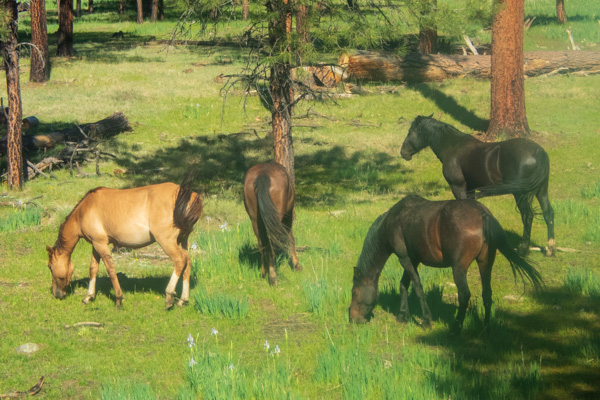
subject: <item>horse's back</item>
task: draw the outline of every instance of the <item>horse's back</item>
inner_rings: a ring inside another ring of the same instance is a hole
[[[250,168],[246,174],[244,181],[244,201],[247,211],[251,216],[255,213],[256,205],[256,201],[255,182],[259,176],[264,175],[269,178],[269,187],[270,195],[273,201],[282,213],[288,211],[293,208],[294,196],[293,186],[291,184],[291,180],[288,173],[282,165],[277,163],[259,163]]]

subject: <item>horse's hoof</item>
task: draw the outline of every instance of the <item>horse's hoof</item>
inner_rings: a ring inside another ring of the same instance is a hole
[[[396,318],[397,322],[402,323],[407,323],[409,320],[409,316],[406,314],[400,314],[396,316]]]
[[[93,301],[94,301],[95,297],[90,296],[86,296],[83,300],[82,298],[82,303],[87,304],[88,304]]]
[[[271,286],[278,286],[278,281],[276,277],[274,278],[269,277],[269,282]]]
[[[177,303],[178,307],[188,306],[186,305],[188,305],[188,301],[186,300],[180,299]]]
[[[296,271],[302,271],[303,269],[301,265],[300,264],[296,264],[293,269]]]
[[[517,254],[522,257],[524,257],[528,255],[530,250],[528,245],[521,245],[517,250]]]
[[[117,298],[115,305],[115,306],[117,309],[121,309],[122,307],[122,300],[121,298]]]
[[[548,243],[548,247],[546,249],[546,256],[550,257],[554,257],[556,254],[556,246],[555,241],[554,239],[550,239]]]

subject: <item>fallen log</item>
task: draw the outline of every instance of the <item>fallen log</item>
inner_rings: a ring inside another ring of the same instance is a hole
[[[489,79],[491,70],[491,55],[453,55],[412,53],[404,57],[360,51],[355,54],[344,54],[339,58],[338,64],[345,69],[349,78],[364,81],[374,81],[387,82],[391,81],[418,82],[441,81],[447,79],[469,76],[477,78]],[[553,75],[559,73],[570,73],[595,74],[600,73],[600,52],[583,51],[571,52],[549,51],[534,51],[524,53],[524,72],[526,76]]]
[[[47,134],[37,135],[23,135],[23,150],[24,154],[38,150],[44,150],[53,148],[57,145],[68,141],[73,142],[79,142],[92,140],[97,141],[108,139],[123,132],[132,130],[128,120],[123,113],[118,112],[106,118],[96,122],[79,125],[76,124],[72,127]],[[7,137],[0,138],[0,155],[6,154],[6,143]]]

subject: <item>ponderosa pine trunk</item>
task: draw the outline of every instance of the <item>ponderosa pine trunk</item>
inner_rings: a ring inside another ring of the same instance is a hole
[[[59,6],[59,19],[58,38],[57,55],[65,57],[66,56],[73,56],[73,0],[58,0]]]
[[[31,30],[32,42],[35,47],[31,51],[30,81],[35,82],[45,82],[49,80],[50,74],[50,63],[49,56],[48,37],[46,21],[45,0],[31,0],[30,7]]]
[[[525,105],[523,51],[523,40],[524,0],[496,0],[500,7],[494,17],[492,27],[491,85],[491,104],[490,121],[487,133],[497,137],[503,134],[508,138],[527,136],[530,132],[527,120]]]
[[[0,46],[6,74],[8,105],[8,128],[7,132],[8,174],[8,188],[15,190],[22,190],[24,179],[22,148],[22,108],[19,75],[19,68],[17,48],[18,17],[17,4],[17,0],[5,0],[0,3],[4,7],[8,14],[8,29],[6,41],[0,41]]]
[[[556,0],[556,6],[557,20],[559,24],[565,24],[567,21],[567,16],[564,3],[564,0]]]
[[[291,178],[293,185],[295,181],[294,158],[292,131],[293,99],[293,91],[291,75],[291,66],[289,62],[278,62],[271,66],[269,82],[272,101],[272,124],[274,156],[274,160],[284,166]],[[292,25],[292,15],[289,0],[270,0],[267,4],[268,11],[277,13],[278,17],[269,24],[269,40],[276,54],[282,54],[290,51],[288,46]]]
[[[93,13],[93,0],[88,0],[88,8],[87,12],[89,13]]]
[[[126,0],[119,0],[119,6],[118,13],[122,15],[123,14],[125,13],[126,5]]]
[[[245,22],[248,19],[249,15],[249,0],[243,0],[242,7],[242,18]]]
[[[142,24],[143,22],[143,4],[142,0],[137,0],[137,22],[138,24]]]
[[[158,17],[158,0],[152,0],[151,7],[151,22],[156,22]]]
[[[437,48],[438,36],[437,27],[435,23],[435,14],[437,7],[437,0],[421,0],[423,3],[423,9],[421,19],[421,24],[419,34],[418,51],[423,54],[432,54],[437,53]]]
[[[158,0],[158,19],[161,21],[165,20],[164,19],[164,0]]]
[[[309,22],[308,18],[309,16],[309,10],[308,6],[304,5],[299,5],[296,16],[296,30],[300,38],[303,43],[307,43],[310,41]]]

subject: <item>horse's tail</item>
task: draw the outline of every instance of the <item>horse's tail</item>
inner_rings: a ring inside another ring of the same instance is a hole
[[[271,178],[266,174],[260,174],[256,179],[254,183],[254,189],[257,201],[257,220],[259,232],[263,245],[270,244],[272,249],[278,248],[287,252],[289,245],[289,235],[280,218],[279,213],[270,195]]]
[[[531,174],[526,178],[511,181],[499,184],[480,187],[475,190],[475,198],[479,198],[507,194],[523,194],[527,195],[527,199],[530,203],[533,196],[538,192],[539,188],[547,182],[549,175],[550,164],[548,155],[542,147],[537,149],[535,156],[536,162],[535,167]]]
[[[505,233],[497,219],[486,210],[482,209],[483,231],[486,242],[495,247],[506,257],[510,264],[515,277],[519,274],[522,280],[528,279],[533,284],[536,289],[541,287],[543,283],[541,275],[529,261],[519,255],[509,244]]]
[[[192,232],[195,224],[200,217],[203,209],[202,200],[200,195],[192,191],[191,187],[196,175],[194,168],[190,168],[186,173],[177,193],[173,215],[174,225],[180,229],[180,236],[187,236]],[[194,194],[196,196],[191,203],[189,202]]]

